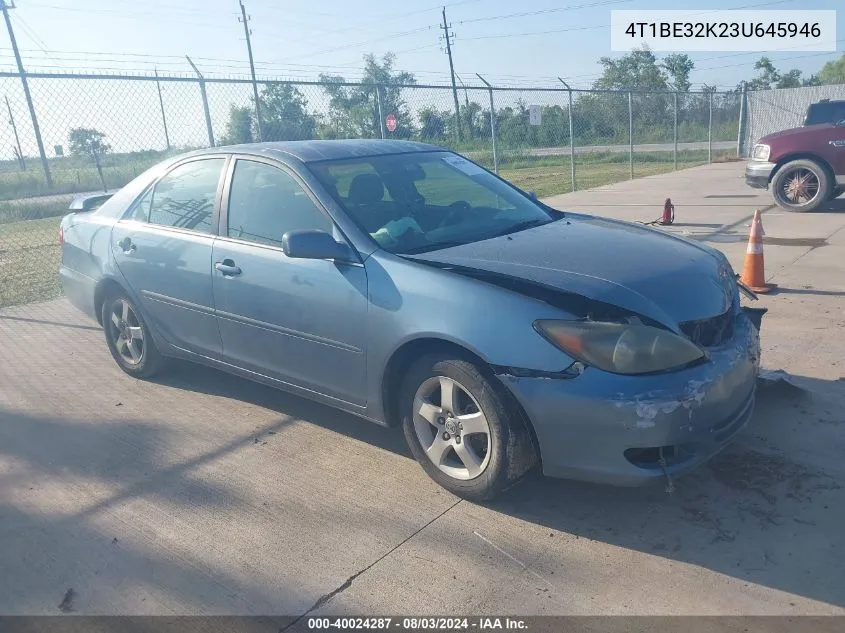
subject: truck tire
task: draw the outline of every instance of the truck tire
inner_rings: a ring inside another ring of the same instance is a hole
[[[817,162],[809,159],[799,159],[784,163],[776,173],[772,180],[772,188],[775,201],[782,208],[796,212],[808,212],[813,211],[830,199],[833,192],[833,180],[827,169]]]

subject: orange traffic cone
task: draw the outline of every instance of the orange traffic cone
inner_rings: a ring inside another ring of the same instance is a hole
[[[766,293],[775,288],[777,284],[768,284],[765,280],[763,247],[762,240],[763,232],[760,211],[755,210],[752,222],[741,279],[743,283],[757,293]]]

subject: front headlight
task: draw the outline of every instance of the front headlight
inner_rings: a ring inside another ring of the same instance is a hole
[[[705,357],[703,351],[691,342],[669,331],[641,324],[627,324],[587,321],[538,320],[534,324],[535,329],[549,341],[574,358],[608,372],[633,375],[663,371],[684,366]]]
[[[752,159],[762,161],[768,161],[770,154],[770,146],[763,144],[755,144],[752,154]]]

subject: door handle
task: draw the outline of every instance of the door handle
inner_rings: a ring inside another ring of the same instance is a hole
[[[125,237],[116,244],[124,253],[128,255],[136,250],[136,246],[129,237]]]
[[[242,271],[239,267],[237,267],[231,259],[225,259],[221,262],[216,262],[215,265],[216,270],[220,271],[224,276],[233,276],[240,275]]]

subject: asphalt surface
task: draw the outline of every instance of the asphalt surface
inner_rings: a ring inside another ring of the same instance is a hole
[[[770,209],[763,214],[767,239],[788,241],[765,246],[767,273],[782,289],[759,302],[770,308],[762,329],[764,368],[789,371],[790,381],[763,384],[752,425],[721,455],[675,484],[675,488],[621,489],[532,477],[493,505],[465,503],[438,488],[410,457],[401,434],[220,372],[181,363],[159,381],[134,381],[114,366],[99,328],[61,300],[0,310],[0,614],[274,614],[293,618],[323,613],[509,614],[845,614],[845,558],[842,547],[845,502],[845,339],[832,334],[845,328],[845,202],[824,211],[803,216]],[[635,220],[653,220],[669,195],[676,205],[677,231],[722,247],[739,268],[752,212],[771,203],[768,194],[744,188],[741,163],[686,170],[554,198],[552,204]]]

